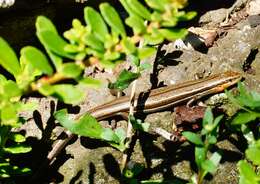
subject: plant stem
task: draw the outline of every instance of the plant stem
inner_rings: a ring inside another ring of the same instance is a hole
[[[62,74],[58,73],[54,74],[53,76],[49,77],[43,77],[38,80],[37,81],[32,83],[31,86],[31,91],[38,91],[41,86],[45,84],[51,84],[49,85],[56,83],[65,79],[66,79]]]
[[[129,113],[128,117],[131,117],[129,116],[134,115],[134,106],[135,98],[136,84],[137,80],[136,79],[133,83],[131,91],[130,102]],[[131,142],[132,138],[132,128],[133,130],[130,118],[128,118],[128,122],[126,136],[127,144],[126,142],[127,146],[125,147],[128,147]],[[121,165],[123,170],[124,169],[126,165],[127,161],[128,154],[125,151],[122,158],[122,165]]]
[[[130,118],[129,118],[130,116],[134,116],[135,100],[137,80],[137,78],[133,83],[131,90],[129,109],[128,121],[126,136],[126,147],[128,148],[131,142],[132,138],[132,133],[133,129]],[[121,163],[121,168],[124,169],[127,163],[128,154],[127,153],[127,148],[123,155]],[[142,40],[140,40],[139,44],[139,48],[143,47],[144,41]],[[140,70],[139,66],[136,66],[134,70],[136,70],[133,72],[139,72]],[[141,61],[140,62],[141,64]]]

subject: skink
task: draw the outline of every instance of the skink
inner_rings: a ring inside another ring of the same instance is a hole
[[[188,81],[180,84],[174,85],[169,86],[156,89],[136,95],[135,102],[135,111],[141,111],[145,113],[150,113],[154,112],[161,111],[177,104],[202,97],[211,94],[218,93],[238,82],[241,78],[241,74],[237,72],[230,71],[220,74],[213,75],[207,78],[192,81]],[[110,117],[120,112],[127,112],[129,109],[129,96],[125,96],[116,99],[110,102],[87,111],[97,119],[100,120]]]
[[[195,99],[211,94],[218,93],[231,86],[238,82],[242,77],[240,73],[231,71],[228,71],[221,74],[212,75],[208,78],[185,82],[180,84],[160,88],[152,90],[149,92],[141,93],[138,95],[136,95],[135,102],[135,111],[141,111],[146,113],[150,113],[163,110],[170,107],[190,100]],[[115,115],[120,112],[127,112],[129,108],[129,96],[124,96],[105,104],[92,109],[87,111],[98,120],[102,120]],[[68,136],[66,139],[58,141],[57,143],[47,157],[49,161],[53,160],[56,156],[64,147],[67,143],[73,136],[73,134],[68,132]]]

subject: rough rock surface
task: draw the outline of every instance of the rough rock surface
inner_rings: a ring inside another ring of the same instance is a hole
[[[260,49],[260,26],[251,28],[249,24],[240,25],[231,30],[230,29],[224,38],[217,40],[213,47],[208,50],[207,54],[200,53],[196,51],[189,50],[177,51],[171,46],[173,44],[165,45],[162,50],[165,50],[164,56],[171,55],[171,58],[164,60],[165,64],[159,66],[158,79],[158,84],[162,82],[167,85],[178,83],[182,81],[194,79],[198,75],[207,76],[213,73],[220,73],[229,70],[233,70],[243,72],[243,66],[254,49]],[[156,179],[160,178],[164,175],[171,173],[175,177],[180,179],[187,180],[191,177],[192,173],[190,163],[192,155],[187,155],[191,148],[187,147],[187,152],[180,154],[178,152],[181,148],[173,143],[169,143],[165,148],[166,141],[162,138],[154,138],[155,144],[149,138],[144,136],[141,140],[137,142],[133,153],[131,159],[139,163],[150,163],[149,167],[151,172],[156,171],[150,178]],[[104,183],[104,179],[115,184],[120,182],[112,175],[109,170],[104,169],[104,162],[101,158],[109,154],[113,154],[113,160],[116,161],[116,165],[120,163],[121,154],[117,151],[106,148],[99,148],[91,151],[91,154],[76,141],[76,146],[67,147],[67,151],[73,155],[74,159],[65,162],[60,171],[69,181],[72,175],[81,169],[85,171],[89,168],[90,162],[93,163],[93,159],[101,161],[101,163],[95,165],[97,172],[94,179],[98,183]],[[238,175],[235,162],[229,161],[228,159],[221,164],[213,180],[209,180],[208,183],[234,183],[238,183]],[[164,128],[170,132],[173,120],[173,115],[169,112],[163,112],[148,115],[145,121],[150,123],[155,126]],[[245,74],[245,82],[249,88],[260,91],[259,52],[252,62],[252,69],[255,71],[254,74]],[[150,77],[152,71],[146,71],[138,82],[138,91],[142,91],[147,90],[151,86]],[[226,151],[232,155],[236,155],[238,160],[242,157],[238,149],[232,149],[233,145],[227,141],[222,145]],[[71,169],[73,164],[81,162],[82,157],[87,158],[86,155],[89,156],[88,161],[89,164],[82,165],[83,168],[78,166]],[[102,98],[98,92],[92,99],[88,98],[88,101]],[[86,176],[82,175],[81,182],[88,183],[88,179],[82,179]],[[182,51],[180,56],[175,58],[174,54],[178,55]],[[92,158],[90,155],[98,155],[98,157]],[[129,88],[124,92],[129,95]],[[176,147],[176,150],[168,147]],[[154,58],[151,59],[151,63],[154,59]]]

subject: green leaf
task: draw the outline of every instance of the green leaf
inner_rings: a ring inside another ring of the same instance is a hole
[[[79,61],[83,61],[86,56],[86,53],[84,52],[79,52],[81,53],[77,53],[75,57],[75,60]]]
[[[146,44],[154,45],[162,43],[164,41],[164,37],[160,33],[156,31],[157,32],[155,32],[151,34],[146,34],[144,35],[144,39]]]
[[[137,16],[133,15],[132,15],[125,20],[126,24],[132,28],[135,34],[138,34],[146,32],[146,30],[145,21],[141,18]]]
[[[123,151],[125,147],[122,143],[123,136],[121,131],[117,131],[117,133],[113,132],[112,129],[107,128],[103,128],[97,121],[94,117],[89,114],[85,114],[84,116],[80,117],[80,119],[76,121],[70,119],[66,109],[61,109],[63,110],[56,111],[54,115],[56,119],[60,122],[62,126],[69,130],[73,133],[79,135],[89,137],[103,140],[107,141],[113,146]]]
[[[243,135],[246,140],[247,140],[248,144],[253,144],[255,141],[254,135],[252,131],[249,127],[250,126],[245,125],[247,124],[242,124],[240,128]]]
[[[158,22],[162,22],[163,20],[163,14],[159,13],[161,12],[155,11],[154,11],[151,16],[152,21]],[[171,27],[173,27],[172,25]]]
[[[47,96],[52,95],[55,91],[53,87],[54,86],[52,86],[48,84],[43,84],[43,86],[42,84],[38,90],[42,95]]]
[[[24,102],[18,101],[20,102],[15,103],[17,111],[19,112],[24,111],[33,111],[37,109],[38,107],[38,103],[36,102]]]
[[[112,142],[119,144],[120,142],[120,141],[119,137],[115,134],[113,130],[109,128],[104,128],[100,136],[100,138],[107,141]]]
[[[211,123],[205,124],[203,128],[202,135],[208,134],[213,132],[215,131],[216,133],[219,124],[221,120],[223,117],[223,115],[221,115],[216,118],[214,120],[212,124]]]
[[[116,89],[123,90],[127,88],[130,84],[132,82],[137,79],[140,75],[140,73],[135,73],[125,70],[123,70],[120,74],[116,82],[114,83],[110,83],[108,87],[111,89]]]
[[[202,141],[200,136],[195,133],[186,131],[185,131],[181,133],[183,134],[182,135],[187,138],[187,140],[198,146],[202,146],[204,145],[203,141]]]
[[[146,70],[147,68],[147,70],[152,68],[152,65],[149,63],[143,63],[141,64],[140,65],[140,70],[143,71],[141,70]]]
[[[142,120],[138,119],[137,120],[134,116],[130,115],[130,118],[129,116],[132,125],[135,130],[140,130],[144,132],[148,132],[150,127],[150,124],[148,123],[143,123]]]
[[[138,58],[138,56],[134,54],[132,54],[128,56],[130,61],[134,64],[135,64],[136,67],[139,67],[140,65],[140,58]]]
[[[180,15],[182,16],[177,16],[178,20],[181,21],[188,21],[194,18],[197,14],[197,12],[193,11],[188,12],[187,13]]]
[[[222,157],[220,153],[216,152],[215,152],[211,155],[210,159],[215,166],[218,166],[221,160],[221,156]]]
[[[47,48],[46,51],[55,67],[57,71],[59,71],[62,65],[63,61],[61,57],[56,54],[55,54],[49,50]]]
[[[29,168],[25,168],[27,167],[23,168],[16,168],[14,172],[12,173],[15,175],[27,175],[31,173],[31,169]]]
[[[117,149],[122,152],[124,152],[127,148],[127,146],[123,143],[107,142],[111,145],[111,146]]]
[[[226,94],[228,98],[232,103],[240,108],[242,108],[243,104],[242,106],[239,101],[235,98],[231,91],[225,90],[225,94]]]
[[[44,54],[39,50],[31,46],[27,46],[21,49],[21,57],[23,57],[24,58],[26,62],[30,63],[34,68],[39,70],[40,71],[45,74],[51,75],[53,72],[53,70],[48,61],[48,60]]]
[[[14,100],[17,101],[18,101],[20,96],[22,95],[22,91],[14,81],[10,80],[8,80],[3,86],[3,92],[4,94],[2,95],[9,99],[14,98],[12,97],[16,97],[18,98]]]
[[[74,55],[69,53],[64,50],[65,47],[68,43],[61,37],[57,34],[51,31],[40,31],[42,32],[37,32],[38,37],[43,45],[49,50],[54,53],[60,56],[62,56],[70,59],[74,59],[75,57]]]
[[[185,29],[174,28],[170,29],[159,29],[159,31],[163,37],[164,37],[168,40],[174,40],[178,39],[183,38],[187,35],[188,31]]]
[[[201,169],[202,165],[202,164],[206,159],[207,150],[203,147],[195,147],[195,161],[199,169]]]
[[[10,163],[0,163],[0,177],[1,179],[5,178],[9,178],[10,177],[10,173],[8,172],[12,169],[12,165],[11,167]]]
[[[221,159],[221,155],[217,152],[214,152],[210,158],[209,160],[206,160],[202,162],[202,167],[205,171],[210,173],[213,174],[216,172],[217,168],[217,167],[219,164]]]
[[[260,139],[258,140],[252,144],[251,143],[249,147],[246,151],[246,157],[252,161],[255,165],[260,165],[260,155],[259,157],[260,153]]]
[[[254,92],[249,92],[243,83],[239,82],[238,85],[238,89],[240,93],[239,95],[235,97],[235,101],[233,97],[232,99],[232,94],[231,96],[231,100],[238,104],[238,105],[248,107],[251,109],[256,109],[260,107],[260,94],[253,91]]]
[[[165,21],[163,16],[162,19],[163,19],[161,25],[163,27],[171,28],[176,27],[176,26],[178,23],[178,18],[174,16],[175,17],[171,17],[166,20]],[[154,15],[152,18],[154,19]],[[159,16],[158,18],[160,18]]]
[[[103,59],[104,53],[105,50],[101,52],[89,47],[85,49],[86,54],[88,55],[92,55],[96,58],[96,62],[98,62]]]
[[[33,149],[29,146],[18,144],[16,145],[4,148],[4,151],[14,154],[28,153],[29,152]]]
[[[258,114],[253,112],[241,112],[241,111],[237,113],[234,117],[231,122],[231,124],[235,125],[239,125],[248,123],[255,120],[258,116]]]
[[[74,63],[67,63],[63,64],[60,72],[62,75],[68,78],[77,78],[81,74],[83,69],[78,65]]]
[[[123,38],[121,42],[123,50],[127,55],[135,53],[137,49],[135,45],[131,40],[127,38]]]
[[[20,88],[26,91],[30,88],[30,85],[37,77],[42,75],[43,73],[43,72],[36,68],[30,63],[24,58],[26,57],[21,56],[20,58],[20,62],[22,70],[21,76],[20,74],[16,79],[16,81]]]
[[[215,136],[209,135],[207,139],[208,144],[213,144],[217,143],[217,138]]]
[[[83,116],[77,121],[71,120],[69,117],[66,109],[61,109],[63,110],[56,111],[54,115],[56,119],[60,122],[61,125],[73,133],[79,135],[94,138],[101,139],[101,135],[103,131],[103,127],[99,124],[95,118],[88,114],[86,114]]]
[[[144,169],[145,168],[142,164],[133,162],[129,162],[126,168],[124,169],[123,174],[126,178],[134,178],[140,174]],[[146,181],[145,183],[147,183]]]
[[[253,91],[252,90],[251,95],[253,99],[253,101],[258,102],[259,102],[258,105],[260,106],[260,93],[255,92],[257,91]]]
[[[125,169],[123,175],[124,173],[124,177],[129,178],[133,178],[134,175],[132,171],[128,169]],[[138,182],[134,180],[133,184],[138,184]],[[132,184],[131,182],[130,184]]]
[[[10,104],[6,104],[8,105],[3,106],[1,110],[1,125],[13,126],[17,123],[18,119],[16,110],[14,106]]]
[[[210,107],[208,107],[205,112],[204,115],[202,124],[203,126],[204,127],[209,124],[213,124],[214,117]]]
[[[82,26],[81,22],[79,21],[81,20],[74,18],[76,19],[73,19],[72,23],[72,27],[76,29],[80,29]]]
[[[108,30],[106,25],[103,19],[99,13],[94,9],[90,7],[86,7],[84,10],[84,17],[86,22],[90,28],[91,31],[100,41],[105,42],[106,36],[107,34],[108,36]]]
[[[1,179],[6,178],[8,178],[12,176],[25,175],[30,173],[32,171],[28,168],[18,168],[20,167],[9,165],[11,164],[6,162],[4,163],[0,163],[0,177]]]
[[[71,131],[73,131],[73,127],[76,126],[76,122],[70,118],[68,114],[67,109],[63,109],[56,111],[54,114],[55,119],[58,120],[58,121],[61,125],[69,130],[73,133],[75,133]]]
[[[121,62],[121,60],[110,61],[108,60],[100,60],[100,63],[99,63],[103,68],[110,69],[114,69],[117,64]]]
[[[15,142],[19,143],[23,142],[27,141],[26,140],[25,136],[24,136],[20,134],[14,133],[10,133],[12,134],[8,137]]]
[[[0,74],[0,86],[7,81],[6,77],[4,75]]]
[[[80,52],[79,47],[78,45],[68,44],[64,47],[64,50],[69,53],[73,53],[74,54]]]
[[[124,142],[126,138],[126,133],[124,129],[122,128],[117,128],[115,131],[115,133],[119,139],[121,143],[125,143]]]
[[[117,12],[112,6],[107,3],[102,3],[100,6],[100,10],[102,15],[107,23],[116,33],[121,35],[121,36],[125,37],[126,35],[125,29],[120,17]]]
[[[116,51],[112,51],[111,53],[111,51],[107,51],[104,55],[104,59],[110,61],[116,60],[120,58],[121,54],[120,53]]]
[[[91,34],[86,34],[83,41],[84,41],[85,44],[90,47],[98,51],[103,53],[105,50],[104,45],[93,33]]]
[[[256,175],[254,171],[250,165],[251,164],[249,164],[244,160],[240,160],[238,163],[239,170],[240,174],[240,179],[239,183],[242,184],[259,184],[260,177]]]
[[[145,59],[151,56],[156,53],[157,49],[153,47],[150,47],[146,46],[148,47],[139,48],[138,51],[138,56],[140,59],[141,60]]]
[[[100,80],[89,77],[86,77],[84,78],[79,81],[79,85],[81,85],[87,87],[96,89],[100,88],[103,84]]]
[[[126,0],[127,3],[132,10],[135,14],[136,15],[141,17],[147,20],[151,20],[151,14],[148,9],[137,0]]]
[[[38,16],[36,22],[36,28],[37,36],[40,41],[43,45],[45,47],[46,51],[51,59],[53,63],[54,64],[56,69],[59,70],[60,65],[62,64],[62,59],[56,54],[55,54],[48,48],[48,44],[41,38],[41,36],[40,32],[45,31],[49,31],[53,32],[53,33],[58,35],[58,33],[54,24],[47,18],[43,16]]]
[[[51,31],[57,34],[58,34],[57,30],[55,26],[51,21],[52,20],[50,20],[44,16],[38,16],[36,20],[36,30],[37,32],[46,31]]]
[[[47,96],[51,95],[56,97],[68,104],[77,104],[83,101],[85,97],[85,93],[80,88],[80,86],[76,86],[69,84],[62,84],[50,85],[44,84],[46,85],[42,85],[40,89],[39,87],[39,92],[44,95]]]
[[[249,96],[249,94],[244,84],[244,83],[239,82],[238,84],[238,88],[240,95],[244,97],[244,98],[248,98]]]
[[[130,15],[130,16],[135,15],[135,11],[131,8],[127,2],[127,0],[119,0],[122,5],[125,9]]]
[[[53,94],[52,95],[57,97],[64,101],[65,103],[72,104],[77,104],[83,101],[85,97],[85,95],[83,91],[76,86],[69,84],[57,84],[52,86],[53,90]]]
[[[117,34],[113,34],[113,31],[112,34],[107,35],[106,40],[104,44],[104,47],[111,52],[113,49],[114,51],[113,47],[114,47],[118,44],[120,40]]]
[[[202,162],[202,167],[205,171],[210,173],[213,174],[214,174],[217,168],[216,165],[214,165],[212,161],[208,160],[204,160],[206,161]]]
[[[149,6],[154,9],[161,11],[164,11],[165,9],[165,5],[162,0],[145,0],[145,1],[148,5]]]
[[[213,125],[214,129],[220,122],[224,116],[222,115],[218,116],[216,116],[218,117],[214,119]]]
[[[15,53],[6,41],[1,37],[0,38],[0,65],[1,65],[9,72],[16,77],[19,73],[20,75],[21,69],[19,63],[19,62]]]

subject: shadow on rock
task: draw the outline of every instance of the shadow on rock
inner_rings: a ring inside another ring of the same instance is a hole
[[[114,158],[112,154],[107,154],[103,156],[103,160],[105,167],[105,168],[109,175],[110,175],[116,180],[121,182],[122,181],[121,172],[119,164],[115,158]]]
[[[111,146],[109,144],[105,142],[100,140],[87,137],[80,137],[80,141],[81,145],[87,149],[95,149],[103,147],[106,147]]]

